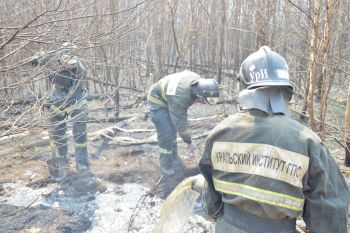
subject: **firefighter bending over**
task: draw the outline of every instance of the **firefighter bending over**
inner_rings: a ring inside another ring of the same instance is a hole
[[[206,79],[202,78],[197,74],[193,72],[185,70],[185,71],[169,75],[161,79],[150,88],[147,99],[148,104],[150,111],[151,119],[156,128],[160,154],[160,164],[161,174],[166,177],[168,177],[174,174],[173,164],[174,160],[178,159],[177,150],[177,132],[184,142],[190,146],[191,151],[195,151],[195,146],[192,142],[191,133],[188,127],[187,111],[190,106],[196,102],[203,103],[210,102],[219,96],[219,90],[218,83],[213,79]]]
[[[242,107],[242,111],[227,118],[211,131],[207,139],[199,167],[207,182],[203,196],[204,200],[203,206],[208,215],[216,220],[215,232],[220,233],[233,232],[248,233],[296,233],[296,218],[301,215],[307,226],[312,232],[323,233],[333,232],[342,233],[347,233],[347,216],[350,194],[343,176],[337,164],[318,136],[305,126],[290,118],[289,103],[293,93],[292,86],[289,79],[289,72],[285,59],[267,46],[263,46],[256,52],[247,57],[242,63],[239,78],[239,102]]]

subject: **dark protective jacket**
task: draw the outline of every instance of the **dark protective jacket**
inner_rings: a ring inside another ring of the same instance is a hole
[[[72,127],[75,151],[76,165],[77,171],[83,171],[89,169],[87,142],[87,132],[86,127],[88,112],[87,101],[86,97],[87,93],[84,85],[86,70],[76,57],[67,57],[67,60],[64,59],[62,51],[57,51],[53,52],[49,52],[36,57],[32,62],[35,66],[40,64],[42,69],[47,69],[49,80],[53,83],[48,100],[46,104],[49,108],[50,113],[50,144],[57,157],[65,159],[60,161],[65,163],[62,168],[67,165],[67,154],[68,150],[67,143],[67,124],[65,120],[68,115],[73,121]],[[53,174],[55,177],[54,170],[53,168]]]
[[[76,90],[82,88],[82,82],[85,76],[86,71],[82,64],[77,60],[75,64],[71,65],[66,64],[66,62],[61,60],[61,54],[52,53],[48,55],[42,60],[42,64],[49,68],[50,72],[49,79],[56,85],[55,87],[59,90],[71,91]],[[77,57],[74,58],[77,59]]]
[[[43,68],[47,68],[49,73],[49,80],[53,83],[53,87],[50,94],[49,100],[49,104],[57,107],[61,106],[63,108],[69,107],[73,104],[76,104],[77,100],[83,99],[86,95],[86,91],[84,85],[86,71],[83,65],[79,61],[72,66],[70,66],[61,60],[62,54],[59,52],[50,52],[41,58],[37,59],[36,63],[42,65]]]
[[[78,63],[75,67],[67,69],[62,70],[56,73],[51,74],[49,78],[54,84],[50,97],[49,101],[56,106],[69,106],[78,101],[86,97],[86,90],[84,86],[86,71],[82,64]]]
[[[187,143],[191,143],[191,134],[188,128],[188,116],[187,111],[190,106],[194,103],[195,99],[192,95],[191,88],[191,84],[196,80],[200,79],[199,75],[193,72],[185,70],[185,71],[169,75],[163,78],[156,83],[150,88],[147,99],[151,111],[155,111],[160,108],[165,108],[169,111],[172,123],[173,123],[181,138]]]
[[[73,65],[69,65],[65,62],[61,60],[62,56],[62,52],[50,52],[41,58],[37,59],[36,63],[47,69],[49,73],[49,80],[53,85],[47,104],[57,112],[65,110],[69,111],[73,111],[74,109],[66,109],[74,105],[75,109],[87,103],[86,102],[86,90],[84,86],[86,71],[83,65],[78,61]]]
[[[300,214],[313,233],[327,233],[332,232],[347,233],[347,215],[350,195],[348,187],[335,161],[317,135],[307,128],[296,121],[282,115],[269,116],[264,112],[257,110],[252,110],[230,116],[213,129],[206,140],[205,148],[198,167],[208,183],[204,193],[204,209],[213,218],[220,216],[222,207],[228,205],[259,217],[271,219],[296,219]]]

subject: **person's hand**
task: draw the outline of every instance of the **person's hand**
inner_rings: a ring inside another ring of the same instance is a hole
[[[45,53],[41,51],[41,52],[36,53],[35,55],[30,58],[30,63],[34,66],[35,66],[39,65],[40,61],[45,54]]]
[[[195,144],[193,142],[189,144],[188,145],[188,150],[191,152],[189,153],[194,153],[195,152],[197,148]]]
[[[38,59],[38,57],[37,56],[33,56],[32,58],[31,56],[30,62],[32,66],[37,66],[39,64]]]

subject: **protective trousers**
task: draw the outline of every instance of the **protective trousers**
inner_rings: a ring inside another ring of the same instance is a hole
[[[53,106],[50,107],[51,116],[49,120],[50,124],[50,144],[53,148],[57,157],[61,160],[68,162],[67,151],[68,151],[67,140],[67,125],[66,118],[69,117],[72,122],[75,153],[76,167],[77,171],[89,170],[88,156],[87,145],[87,139],[86,124],[88,112],[87,109],[87,103],[86,99],[80,99],[70,106],[66,108],[57,107]]]
[[[177,141],[176,143],[177,136],[177,132],[171,120],[170,115],[168,109],[164,108],[160,108],[156,110],[151,110],[151,120],[154,124],[156,128],[159,148],[160,154],[160,165],[161,171],[163,175],[171,175],[171,173],[174,173],[172,166],[175,159],[177,159]]]

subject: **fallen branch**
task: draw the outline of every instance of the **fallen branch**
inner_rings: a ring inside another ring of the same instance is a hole
[[[139,93],[143,93],[144,91],[145,90],[138,89],[134,87],[122,86],[119,85],[114,83],[105,81],[104,80],[100,80],[97,78],[93,78],[89,77],[87,78],[86,79],[86,80],[90,80],[96,83],[102,84],[102,85],[106,86],[110,86],[117,87],[117,89],[125,89],[134,91]]]
[[[154,144],[158,142],[157,138],[153,134],[153,136],[147,139],[138,139],[130,137],[114,137],[119,132],[132,133],[155,132],[155,129],[123,129],[120,125],[116,125],[94,132],[88,133],[89,142],[93,142],[102,139],[106,140],[108,142],[113,142],[119,145],[124,146],[128,146],[144,144]],[[16,148],[7,149],[7,150],[0,151],[0,156],[16,153],[23,152],[31,148],[47,146],[49,144],[49,140],[48,136],[47,136],[33,143],[29,143],[17,146]],[[118,123],[119,124],[132,121],[138,118],[138,116],[132,116],[134,117],[129,117],[123,120]],[[208,132],[202,134],[193,136],[193,139],[198,139],[207,136]],[[72,133],[71,131],[67,133],[68,137],[68,140],[72,140]],[[48,135],[47,131],[43,131],[44,135]],[[181,139],[179,138],[176,140],[181,141]],[[213,116],[209,119],[214,118]],[[29,136],[33,134],[28,134]],[[26,136],[27,134],[22,135]]]
[[[128,227],[128,231],[127,231],[128,233],[131,231],[129,230],[132,222],[133,222],[134,218],[134,214],[140,203],[141,203],[145,200],[147,196],[153,192],[158,186],[159,185],[161,180],[162,180],[162,175],[158,180],[157,182],[151,190],[149,190],[146,194],[141,196],[138,201],[135,207],[132,212],[131,216],[129,220]]]
[[[131,118],[135,117],[135,115],[129,115],[131,116],[114,117],[99,118],[91,117],[88,118],[87,123],[117,123],[122,121],[127,120]]]
[[[130,137],[114,137],[112,141],[110,141],[120,146],[131,146],[145,144],[154,144],[158,143],[158,141],[156,137],[152,136],[150,138],[146,139],[138,139]],[[205,132],[205,133],[193,136],[192,138],[195,139],[199,139],[205,137],[209,134],[209,132]],[[177,142],[181,142],[182,140],[181,138],[177,138]]]
[[[36,127],[28,130],[22,129],[16,127],[13,131],[14,132],[2,135],[0,133],[0,145],[3,144],[13,141],[15,139],[19,140],[17,141],[23,140],[23,138],[30,136],[37,136],[41,137],[49,135],[46,129],[45,131],[45,127],[41,127],[40,130]],[[124,122],[129,120],[133,120],[139,116],[137,115],[130,115],[128,116],[117,117],[105,118],[88,118],[87,123],[115,123]],[[90,132],[91,136],[95,136],[95,133],[91,133]]]
[[[12,141],[16,139],[21,138],[28,136],[37,134],[37,131],[33,131],[28,130],[18,133],[2,137],[0,137],[0,144],[9,143],[7,142]]]
[[[115,125],[95,132],[89,133],[89,137],[92,137],[91,141],[95,141],[101,139],[111,139],[115,136],[117,132],[127,132],[131,133],[140,132],[154,132],[154,130],[152,129],[124,129],[117,125]],[[132,117],[122,121],[123,123],[132,121],[138,118],[138,116],[133,116],[135,117]]]
[[[0,156],[4,156],[5,155],[17,153],[27,151],[25,150],[31,149],[36,147],[40,147],[47,146],[49,144],[49,140],[48,138],[46,139],[42,139],[38,141],[33,143],[25,144],[19,146],[15,148],[8,149],[6,150],[0,151]]]
[[[1,151],[0,152],[0,156],[16,153],[23,152],[29,149],[31,149],[37,147],[41,147],[49,145],[49,141],[48,132],[46,131],[41,131],[40,134],[45,136],[44,137],[31,143],[28,143],[20,145],[16,145],[16,147],[15,147]],[[116,132],[145,132],[149,131],[151,132],[153,130],[143,129],[134,129],[128,130],[130,129],[124,129],[118,126],[113,126],[96,132],[88,133],[88,138],[92,138],[94,139],[89,139],[90,141],[99,139],[105,137],[105,138],[110,135],[109,131],[110,133],[111,128],[115,128],[112,130],[116,130]],[[127,121],[131,121],[136,120],[137,116],[130,117],[129,115],[123,122]],[[36,135],[33,133],[25,133],[17,137],[22,137]],[[67,132],[68,140],[72,141],[72,133],[73,132],[69,131]],[[115,134],[114,132],[111,137],[111,140]]]

